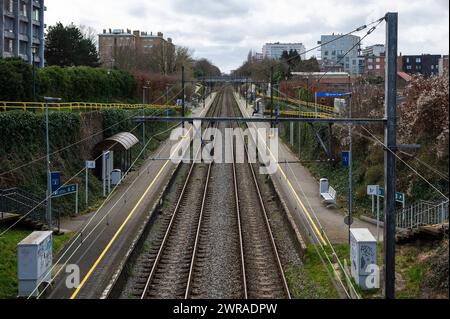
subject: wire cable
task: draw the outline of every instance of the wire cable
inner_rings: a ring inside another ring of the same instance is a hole
[[[79,141],[69,145],[65,147],[51,153],[50,156],[52,156],[64,151],[72,147],[82,143],[113,128],[122,123],[129,120],[134,117],[135,117],[134,113],[133,115],[118,122],[103,130],[93,134]],[[33,160],[27,163],[5,172],[0,173],[0,177],[4,176],[16,171],[40,161],[46,159],[46,155],[39,158]],[[156,110],[155,112],[159,111],[160,110]],[[180,92],[181,94],[181,89]]]
[[[449,198],[445,195],[435,186],[430,182],[421,174],[415,169],[411,166],[393,151],[388,147],[370,131],[366,128],[364,126],[360,126],[370,135],[381,145],[387,150],[391,153],[400,161],[404,164],[412,171],[431,187],[437,192],[444,198],[449,201]]]

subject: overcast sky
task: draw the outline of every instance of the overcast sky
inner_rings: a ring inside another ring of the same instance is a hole
[[[419,54],[424,53],[449,54],[449,0],[248,0],[152,0],[148,1],[138,0],[46,0],[46,24],[52,25],[59,21],[65,24],[72,22],[93,27],[100,32],[105,28],[163,32],[165,37],[172,37],[175,44],[190,47],[194,52],[194,56],[207,58],[220,67],[223,72],[228,72],[240,66],[250,50],[261,51],[264,43],[271,42],[303,42],[308,50],[315,46],[320,39],[321,34],[342,33],[348,32],[359,26],[382,17],[388,11],[399,11],[399,50],[405,54]],[[377,30],[364,41],[363,46],[384,42],[385,28],[383,23]],[[320,52],[313,52],[307,56],[318,55]],[[359,33],[362,37],[368,30]]]

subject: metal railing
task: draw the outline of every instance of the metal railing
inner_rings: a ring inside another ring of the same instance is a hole
[[[94,103],[74,102],[72,103],[49,103],[49,108],[53,111],[92,111],[97,110],[120,109],[125,109],[134,110],[146,108],[147,109],[160,109],[167,110],[165,109],[178,110],[182,108],[172,105],[164,105],[142,104],[131,104],[109,103]],[[0,111],[11,111],[16,110],[45,112],[45,103],[37,102],[12,102],[0,101]]]
[[[329,118],[333,118],[332,114],[320,112],[316,113],[317,112],[308,112],[288,111],[281,111],[279,115],[283,117],[294,118],[321,118],[325,119]],[[271,111],[266,110],[263,115],[271,115]]]
[[[449,201],[448,200],[439,203],[435,203],[424,201],[422,201],[404,209],[403,209],[397,213],[397,228],[402,229],[413,229],[418,228],[422,226],[435,225],[443,224],[449,221]]]
[[[324,112],[331,113],[336,113],[334,108],[332,107],[312,102],[308,102],[300,100],[289,98],[278,97],[274,97],[274,100],[277,101],[284,102],[288,102],[293,104],[297,106],[301,105],[305,107],[319,110]],[[258,94],[258,96],[266,99],[270,99],[270,96],[269,96]]]
[[[35,195],[18,188],[12,188],[8,189],[0,190],[0,213],[8,213],[17,214],[23,216],[27,215],[27,218],[37,222],[45,222],[45,214],[46,208],[45,204],[39,204],[43,201]]]

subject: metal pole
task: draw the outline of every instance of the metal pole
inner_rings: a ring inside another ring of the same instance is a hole
[[[206,108],[206,93],[207,95],[205,83],[203,80],[203,108]]]
[[[35,61],[35,52],[36,48],[35,47],[31,50],[33,50],[32,56],[33,70],[33,93],[32,91],[33,98],[33,102],[36,102],[36,78]]]
[[[272,65],[270,73],[270,84],[271,88],[270,92],[271,108],[271,119],[273,119],[274,113],[274,97],[273,93],[274,89],[274,83],[273,79],[274,73],[274,68]],[[271,121],[271,129],[273,126],[273,121]]]
[[[45,113],[46,121],[46,149],[47,155],[46,153],[47,171],[47,213],[48,231],[52,231],[53,227],[52,226],[52,213],[51,200],[52,190],[51,186],[50,155],[49,133],[49,115],[48,100],[46,100],[46,109]]]
[[[248,107],[248,81],[246,78],[246,86],[245,91],[246,89],[245,93],[246,105],[246,110]]]
[[[85,198],[86,208],[88,208],[89,204],[88,206],[89,198],[88,200],[89,194],[88,183],[89,175],[89,171],[88,166],[86,161],[86,167],[85,184]]]
[[[80,185],[76,184],[76,193],[75,208],[75,215],[78,216],[79,208],[78,202],[79,192],[79,186]]]
[[[384,257],[385,279],[384,287],[386,299],[395,299],[395,272],[396,222],[395,217],[396,173],[396,160],[395,153],[397,149],[396,127],[397,123],[396,114],[397,98],[397,65],[398,43],[398,13],[387,13],[386,18],[386,59],[386,63],[385,116],[387,119],[385,126],[385,142],[387,149],[385,149],[385,195],[384,202],[385,216]]]
[[[352,124],[350,124],[349,127],[349,221],[350,219],[349,226],[349,245],[351,241],[351,225],[353,210],[353,182],[352,178],[353,170],[353,147],[352,142],[353,144],[352,135]],[[350,96],[349,109],[349,117],[351,120],[352,116],[352,96]]]
[[[144,150],[146,143],[146,134],[145,136],[146,130],[145,121],[143,121],[142,130],[142,144],[143,150]],[[143,103],[142,114],[145,118],[145,103],[146,101],[145,96],[146,90],[150,89],[149,88],[148,86],[144,86],[143,89]],[[145,152],[143,152],[142,155],[145,160]]]
[[[182,116],[184,119],[185,115],[185,68],[186,67],[182,66]],[[183,130],[185,128],[185,124],[183,120],[182,126]]]
[[[380,198],[377,194],[377,242],[380,242]],[[378,188],[377,191],[378,193]]]

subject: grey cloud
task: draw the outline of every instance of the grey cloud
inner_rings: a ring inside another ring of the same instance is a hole
[[[172,5],[172,9],[177,12],[182,12],[186,14],[200,16],[207,19],[214,19],[231,17],[242,16],[248,14],[250,10],[250,6],[249,4],[239,0],[223,0],[219,1],[209,0],[195,0],[191,1],[179,0],[171,0]]]
[[[133,5],[130,9],[129,7],[128,13],[132,16],[138,18],[145,18],[147,13],[146,7],[144,4],[140,3],[140,4]]]

